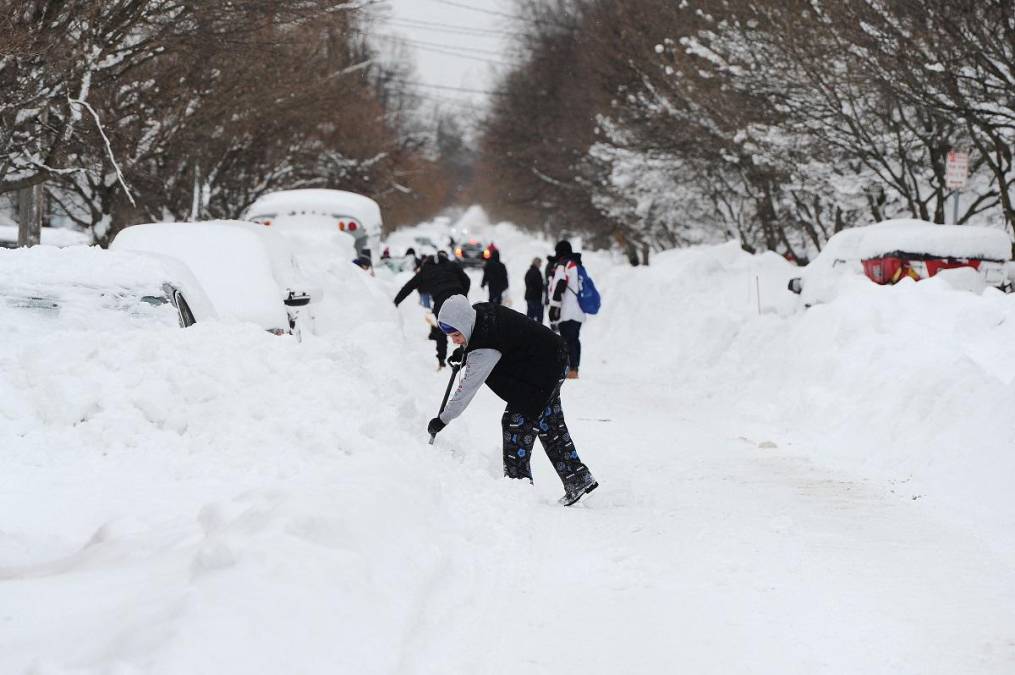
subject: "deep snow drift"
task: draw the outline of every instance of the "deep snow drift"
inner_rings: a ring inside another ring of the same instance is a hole
[[[784,282],[797,272],[775,255],[750,256],[731,244],[663,253],[647,268],[632,268],[603,252],[584,257],[604,297],[603,311],[584,328],[582,379],[565,385],[564,404],[578,448],[602,487],[572,510],[555,505],[561,487],[537,450],[535,487],[500,479],[500,402],[486,391],[429,447],[424,432],[448,380],[435,364],[415,294],[396,311],[390,300],[409,273],[367,275],[350,263],[347,253],[303,252],[325,292],[315,335],[298,344],[249,326],[207,323],[184,330],[79,328],[45,333],[0,329],[0,673],[209,673],[664,673],[1011,673],[1015,667],[1015,498],[1009,486],[1015,443],[1015,298],[990,290],[977,294],[953,289],[946,278],[888,288],[851,283],[833,303],[800,311]],[[470,212],[468,227],[495,241],[508,265],[516,307],[529,261],[553,246]],[[391,237],[393,255],[414,240],[408,230]],[[6,262],[20,253],[0,251],[0,274]],[[476,274],[472,300],[484,299]]]

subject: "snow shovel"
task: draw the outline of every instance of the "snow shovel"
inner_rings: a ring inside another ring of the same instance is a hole
[[[446,391],[445,393],[437,416],[439,417],[445,408],[453,386],[455,378],[461,367],[461,364],[451,367],[451,374]],[[430,434],[429,445],[434,445],[436,434]]]

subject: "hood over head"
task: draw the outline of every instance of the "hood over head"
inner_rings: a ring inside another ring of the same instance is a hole
[[[438,322],[452,327],[461,332],[467,341],[471,338],[476,318],[476,311],[464,295],[458,294],[450,297],[443,304],[438,316]]]

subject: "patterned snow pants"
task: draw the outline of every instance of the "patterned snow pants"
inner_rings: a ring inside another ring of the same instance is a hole
[[[537,420],[529,419],[520,413],[514,412],[508,407],[502,417],[504,464],[505,475],[512,478],[532,480],[530,465],[531,453],[537,436],[562,482],[569,475],[584,466],[575,449],[565,421],[560,398],[560,384],[558,386],[546,407]]]

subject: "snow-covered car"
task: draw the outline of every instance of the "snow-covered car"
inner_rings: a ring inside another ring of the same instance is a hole
[[[863,268],[859,258],[858,247],[867,227],[857,227],[840,231],[829,238],[821,252],[804,267],[800,277],[791,278],[787,289],[801,296],[805,306],[830,301],[836,296],[838,288],[844,277],[860,277],[863,273]]]
[[[859,244],[858,251],[866,276],[877,284],[894,284],[906,276],[918,281],[932,277],[942,270],[969,267],[978,271],[985,285],[999,287],[1007,286],[1006,264],[1012,257],[1012,241],[1005,231],[996,228],[968,225],[938,225],[918,220],[893,220],[871,227]]]
[[[803,269],[801,276],[789,280],[788,289],[800,295],[805,306],[832,301],[843,283],[853,283],[865,277],[878,284],[892,284],[906,277],[916,280],[930,278],[942,270],[963,267],[975,268],[985,284],[1002,288],[1009,287],[1005,263],[1011,258],[1012,244],[1007,232],[994,228],[966,225],[941,225],[913,219],[893,219],[866,226],[847,229],[833,235],[819,255]]]
[[[162,326],[169,327],[186,327],[198,322],[217,318],[217,313],[197,280],[186,266],[172,258],[142,253],[103,250],[99,248],[78,246],[60,248],[44,245],[11,251],[0,251],[0,324],[11,327],[107,329]]]
[[[490,249],[478,239],[469,239],[455,246],[454,252],[456,258],[464,267],[482,267],[490,257]]]
[[[244,220],[260,223],[284,234],[298,236],[331,235],[335,233],[345,233],[353,238],[357,257],[365,257],[373,259],[379,246],[382,227],[381,211],[376,201],[363,195],[347,191],[327,189],[297,189],[269,193],[256,200],[243,215]]]
[[[111,244],[111,249],[151,252],[170,256],[184,263],[201,283],[222,318],[253,323],[275,334],[291,333],[297,336],[314,330],[312,304],[320,299],[321,291],[304,278],[285,240],[255,223],[236,221],[209,221],[192,223],[156,223],[131,226],[118,233]]]

